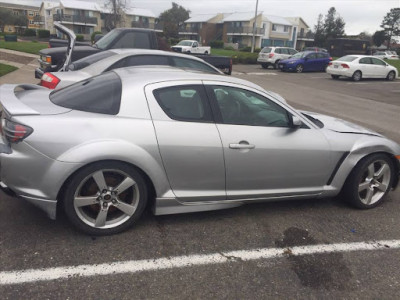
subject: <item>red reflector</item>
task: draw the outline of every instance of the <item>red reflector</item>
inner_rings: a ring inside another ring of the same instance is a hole
[[[54,75],[50,73],[44,73],[41,79],[40,85],[44,87],[46,87],[50,89],[55,89],[58,84],[60,81],[61,80]]]
[[[348,68],[350,67],[346,64],[342,64],[340,65],[344,68]]]
[[[274,53],[270,53],[269,56],[269,58],[272,58],[274,55]]]
[[[331,66],[332,64],[332,62],[330,62],[329,61],[328,66]]]

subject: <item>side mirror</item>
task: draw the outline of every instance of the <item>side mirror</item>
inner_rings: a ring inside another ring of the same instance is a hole
[[[298,116],[292,116],[292,128],[298,128],[303,124],[301,120]]]

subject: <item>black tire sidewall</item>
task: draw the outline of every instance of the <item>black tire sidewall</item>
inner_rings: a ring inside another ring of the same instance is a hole
[[[82,168],[74,174],[72,178],[68,183],[65,190],[63,201],[64,209],[67,216],[71,223],[79,230],[91,235],[109,235],[121,232],[132,226],[140,217],[146,207],[147,201],[147,190],[145,182],[142,175],[134,168],[122,162],[115,162],[105,161],[103,162],[97,162]],[[90,226],[84,223],[78,216],[75,210],[73,201],[76,190],[82,181],[89,175],[101,169],[113,169],[120,170],[131,176],[136,183],[140,194],[138,207],[133,215],[125,222],[117,227],[104,229],[96,228]]]

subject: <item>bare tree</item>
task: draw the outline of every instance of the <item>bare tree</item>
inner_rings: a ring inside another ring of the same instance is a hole
[[[104,14],[104,22],[106,30],[109,31],[115,28],[124,26],[124,15],[127,10],[129,3],[128,4],[126,0],[107,0],[105,3],[105,7],[108,12]]]

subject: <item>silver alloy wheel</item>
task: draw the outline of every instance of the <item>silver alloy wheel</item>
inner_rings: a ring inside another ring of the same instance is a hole
[[[382,198],[390,187],[391,175],[391,169],[389,165],[386,161],[382,160],[376,160],[371,163],[364,171],[359,183],[358,188],[358,196],[361,202],[366,205],[372,205],[381,200]]]
[[[395,77],[395,73],[393,71],[389,72],[389,73],[387,77],[387,80],[392,81],[393,81]]]
[[[352,79],[355,81],[360,81],[362,76],[361,72],[359,71],[357,71],[353,73]]]
[[[140,194],[135,181],[127,174],[121,170],[111,169],[104,169],[95,172],[86,177],[79,185],[74,194],[73,204],[76,214],[81,221],[90,226],[96,228],[114,228],[124,223],[132,217],[138,206],[140,198]]]
[[[302,73],[303,71],[303,65],[300,64],[296,66],[296,72],[298,73]]]

